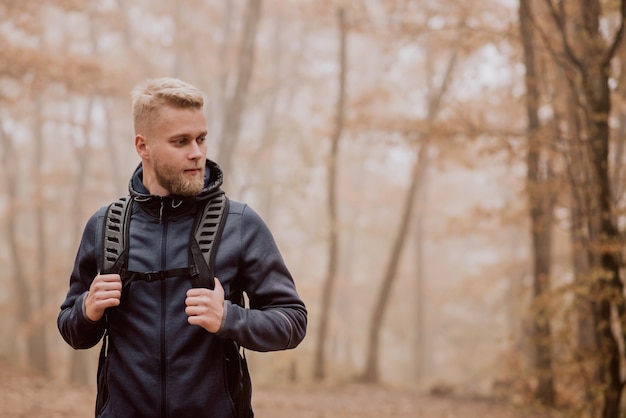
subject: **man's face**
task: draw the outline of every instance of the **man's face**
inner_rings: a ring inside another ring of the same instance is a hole
[[[147,185],[151,194],[161,195],[174,194],[184,196],[193,196],[198,194],[204,189],[204,181],[206,150],[206,122],[202,109],[183,109],[167,106],[159,110],[159,117],[150,128],[145,136],[145,146],[147,159],[144,155],[144,183],[147,177],[156,179],[156,183]]]

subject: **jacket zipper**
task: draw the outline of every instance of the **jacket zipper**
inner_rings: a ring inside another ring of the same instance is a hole
[[[160,280],[161,292],[161,315],[160,346],[161,390],[161,417],[166,418],[167,416],[167,385],[166,378],[167,374],[166,353],[166,338],[165,333],[166,329],[165,325],[166,321],[166,285],[165,280]],[[163,220],[162,214],[163,210],[163,202],[161,202],[160,222],[162,226],[161,255],[161,269],[165,270],[166,266],[167,232],[168,222]]]

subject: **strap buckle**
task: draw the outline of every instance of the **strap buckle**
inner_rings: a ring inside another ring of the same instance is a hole
[[[190,277],[195,277],[199,276],[200,272],[199,269],[195,263],[190,266],[189,267],[189,273]]]
[[[152,271],[143,273],[144,275],[143,280],[150,282],[161,280],[167,277],[166,273],[168,273],[165,271]]]

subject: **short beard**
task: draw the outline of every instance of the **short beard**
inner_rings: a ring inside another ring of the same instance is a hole
[[[167,190],[170,194],[187,197],[195,196],[201,193],[204,188],[204,168],[202,168],[202,175],[189,179],[184,178],[169,167],[161,167],[158,163],[155,166],[155,176],[160,185]]]

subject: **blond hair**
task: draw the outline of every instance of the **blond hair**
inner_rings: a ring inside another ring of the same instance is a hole
[[[140,133],[153,123],[160,109],[165,106],[171,106],[179,108],[184,108],[201,109],[204,104],[204,100],[202,92],[192,85],[181,80],[174,78],[165,77],[163,78],[148,79],[134,88],[131,93],[132,99],[132,108],[135,133]]]

